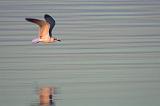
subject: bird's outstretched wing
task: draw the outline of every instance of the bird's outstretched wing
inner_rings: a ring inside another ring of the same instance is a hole
[[[29,18],[24,18],[28,21],[34,23],[41,27],[45,24],[45,21],[37,19]]]
[[[53,29],[55,25],[55,21],[50,15],[46,14],[45,13],[44,18],[50,25],[49,34],[50,37],[52,37],[52,29]]]
[[[26,18],[27,21],[37,24],[40,28],[39,34],[39,38],[44,39],[48,39],[49,35],[48,37],[49,31],[49,25],[46,23],[49,23],[43,20],[36,19],[30,18]]]

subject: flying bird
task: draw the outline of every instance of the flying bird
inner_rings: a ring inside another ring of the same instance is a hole
[[[50,15],[46,14],[45,13],[44,18],[46,20],[42,20],[30,18],[24,18],[28,21],[34,23],[38,25],[40,29],[39,30],[39,36],[38,37],[33,39],[32,42],[33,43],[37,43],[41,42],[46,43],[50,43],[58,41],[62,41],[61,40],[56,38],[52,36],[52,29],[53,29],[55,25],[55,21]]]

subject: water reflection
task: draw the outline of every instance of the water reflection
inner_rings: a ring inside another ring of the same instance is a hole
[[[49,104],[43,104],[37,103],[33,103],[29,106],[56,106],[55,103],[56,102],[53,102]]]

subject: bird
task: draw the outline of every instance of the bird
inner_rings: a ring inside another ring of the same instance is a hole
[[[50,15],[46,14],[45,13],[44,18],[45,20],[36,19],[32,18],[25,18],[26,21],[31,22],[38,25],[39,27],[39,36],[38,37],[33,39],[32,42],[33,43],[40,43],[38,42],[47,43],[52,43],[58,41],[60,42],[62,40],[55,38],[57,37],[53,37],[52,35],[52,31],[55,25],[55,21]]]

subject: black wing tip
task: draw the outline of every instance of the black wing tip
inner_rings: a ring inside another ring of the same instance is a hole
[[[44,18],[52,17],[48,14],[46,14],[45,13]]]
[[[45,20],[51,24],[55,24],[55,21],[53,17],[47,14],[45,14],[44,17]]]
[[[45,20],[50,20],[55,21],[53,17],[51,15],[47,14],[45,14],[44,17]]]
[[[29,19],[30,18],[26,18],[24,19],[28,21]]]
[[[29,18],[25,18],[26,21],[31,21],[33,19]]]

